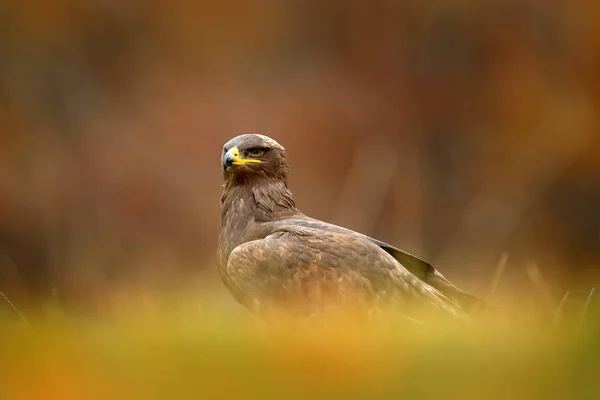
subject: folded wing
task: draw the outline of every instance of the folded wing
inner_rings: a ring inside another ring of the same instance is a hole
[[[251,308],[258,304],[280,302],[301,312],[309,312],[325,302],[346,305],[354,305],[358,302],[365,306],[380,301],[395,301],[433,308],[452,314],[461,314],[454,302],[407,270],[394,257],[368,238],[346,233],[301,226],[288,225],[262,239],[249,241],[236,247],[227,260],[225,282],[240,302]]]

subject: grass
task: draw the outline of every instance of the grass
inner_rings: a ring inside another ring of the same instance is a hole
[[[273,320],[269,325],[232,303],[220,301],[208,295],[200,303],[187,294],[181,294],[170,299],[124,307],[122,312],[91,318],[66,314],[54,304],[43,313],[30,315],[11,305],[15,318],[5,318],[0,324],[0,399],[212,399],[216,398],[367,399],[379,398],[446,399],[600,399],[600,316],[598,302],[591,292],[587,299],[576,300],[566,294],[554,311],[541,317],[524,306],[509,306],[465,324],[440,319],[418,324],[386,315],[370,323],[347,317],[322,321]]]
[[[464,325],[435,322],[423,325],[397,320],[369,327],[348,319],[321,325],[287,323],[270,327],[248,316],[232,319],[227,309],[198,314],[169,308],[103,320],[87,321],[83,318],[57,317],[36,319],[31,325],[19,321],[0,325],[1,346],[0,393],[2,399],[86,399],[287,398],[396,398],[400,397],[473,399],[480,398],[592,398],[598,392],[600,336],[593,328],[590,310],[585,329],[574,330],[575,320],[558,326],[533,323],[506,324],[487,320]]]

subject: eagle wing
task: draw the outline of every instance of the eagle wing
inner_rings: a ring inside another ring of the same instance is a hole
[[[286,226],[261,239],[253,240],[237,246],[228,258],[224,276],[225,282],[238,301],[252,309],[258,304],[285,303],[287,309],[293,308],[302,312],[310,312],[325,301],[340,305],[358,302],[366,306],[385,299],[418,305],[423,305],[454,314],[460,314],[454,303],[439,291],[421,280],[406,269],[391,255],[368,238],[345,233],[300,226]]]
[[[440,291],[446,296],[459,304],[464,310],[474,311],[488,308],[486,302],[461,290],[453,284],[442,274],[430,264],[413,255],[386,243],[369,237],[370,240],[392,256],[412,273],[425,282]]]
[[[470,312],[487,309],[488,305],[482,300],[466,293],[461,290],[453,284],[433,266],[425,261],[413,255],[384,242],[346,228],[301,215],[291,220],[284,221],[284,223],[304,227],[316,229],[323,232],[336,232],[359,237],[371,242],[390,255],[402,266],[412,274],[426,284],[436,289],[457,304],[463,309]]]

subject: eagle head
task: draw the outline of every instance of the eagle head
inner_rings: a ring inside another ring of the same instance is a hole
[[[224,144],[221,160],[225,181],[230,183],[247,181],[253,178],[264,178],[287,181],[288,167],[286,152],[283,146],[274,140],[266,136],[258,134],[244,134],[233,138]]]

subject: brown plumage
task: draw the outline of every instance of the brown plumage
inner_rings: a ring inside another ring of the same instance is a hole
[[[394,302],[405,311],[417,305],[448,314],[459,315],[483,303],[458,289],[429,264],[388,244],[351,230],[308,217],[297,209],[287,184],[288,166],[285,149],[274,140],[262,135],[249,134],[235,137],[224,145],[222,156],[224,179],[224,189],[221,199],[222,214],[218,253],[220,274],[225,284],[237,300],[252,310],[261,309],[275,305],[295,313],[310,314],[327,305],[369,309],[377,304]]]

